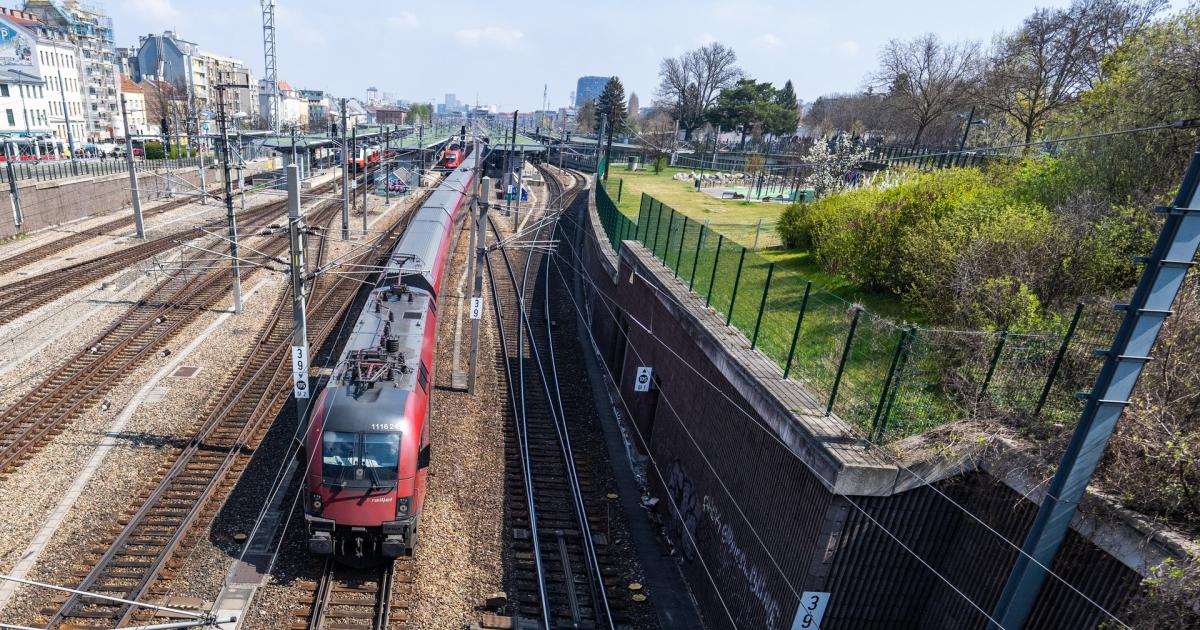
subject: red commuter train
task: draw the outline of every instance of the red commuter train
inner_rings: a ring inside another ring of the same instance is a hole
[[[366,302],[329,382],[314,402],[306,435],[305,517],[308,528],[307,548],[312,554],[335,557],[343,563],[361,566],[412,554],[417,541],[430,456],[431,394],[436,357],[437,299],[455,222],[462,212],[475,177],[473,157],[462,162],[429,197],[408,226]]]

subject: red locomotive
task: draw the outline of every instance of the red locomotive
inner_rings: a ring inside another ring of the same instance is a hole
[[[439,163],[439,166],[443,168],[450,169],[456,168],[464,161],[464,154],[462,150],[457,148],[452,148],[443,152],[442,158]]]
[[[429,430],[435,354],[438,293],[454,226],[474,180],[474,157],[449,174],[413,218],[366,303],[329,382],[314,402],[306,437],[305,515],[310,553],[335,557],[341,562],[360,566],[411,554],[416,544],[430,454]]]

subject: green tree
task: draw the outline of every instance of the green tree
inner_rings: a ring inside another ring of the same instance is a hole
[[[576,131],[583,133],[593,131],[597,120],[594,101],[589,100],[582,105],[577,112],[576,117]]]
[[[600,95],[597,99],[595,108],[596,118],[594,128],[598,133],[602,114],[608,116],[608,123],[616,133],[624,131],[626,123],[626,100],[624,88],[618,77],[614,76],[609,79]]]
[[[792,82],[789,78],[785,83],[784,87],[776,92],[776,102],[781,108],[775,128],[767,130],[771,133],[780,136],[789,136],[795,133],[800,123],[800,105]]]
[[[740,79],[734,88],[723,91],[718,97],[715,105],[708,115],[709,122],[728,130],[741,129],[741,143],[744,148],[747,135],[754,133],[790,133],[795,130],[796,113],[786,109],[781,103],[778,92],[770,83],[760,83],[752,79]]]

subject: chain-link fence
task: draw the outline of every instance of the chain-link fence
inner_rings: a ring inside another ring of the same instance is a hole
[[[878,443],[920,433],[948,422],[977,418],[998,419],[1031,430],[1068,421],[1080,411],[1074,393],[1091,385],[1100,364],[1093,350],[1106,346],[1119,320],[1097,304],[1079,306],[1059,330],[1033,334],[987,331],[948,330],[904,325],[875,314],[817,286],[793,268],[774,263],[704,223],[697,222],[644,193],[636,222],[621,213],[598,181],[595,196],[601,222],[615,248],[623,240],[636,240],[644,245],[710,307],[747,336],[751,348],[761,350],[782,368],[785,376],[805,383],[820,404],[805,412],[836,413]]]

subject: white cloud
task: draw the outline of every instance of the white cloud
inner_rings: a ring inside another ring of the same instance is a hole
[[[782,41],[775,35],[771,33],[765,33],[757,39],[758,43],[766,47],[777,47],[782,45]]]
[[[506,48],[514,48],[520,43],[524,36],[522,31],[515,29],[509,29],[491,26],[480,28],[470,28],[458,30],[455,34],[456,39],[463,45],[475,47],[482,46],[496,46]]]
[[[710,33],[705,32],[698,35],[697,41],[702,45],[706,46],[717,41],[717,38]]]
[[[389,26],[397,30],[414,30],[418,28],[420,24],[419,20],[416,15],[408,11],[403,11],[398,15],[389,17],[387,21]]]
[[[172,5],[170,0],[125,0],[124,3],[125,8],[132,13],[138,14],[159,22],[163,22],[178,19],[181,15]]]
[[[860,45],[855,40],[845,40],[836,45],[836,49],[840,52],[848,56],[856,56],[860,53],[861,49]]]

